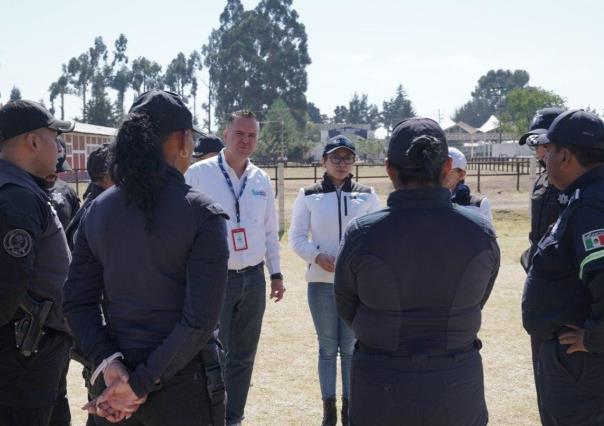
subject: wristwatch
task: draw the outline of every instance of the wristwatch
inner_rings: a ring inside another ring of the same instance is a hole
[[[280,273],[275,273],[270,275],[270,278],[272,280],[270,281],[280,279],[278,280],[283,280],[283,276],[282,273],[278,272]]]

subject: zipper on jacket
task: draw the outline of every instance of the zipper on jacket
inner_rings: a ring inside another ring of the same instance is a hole
[[[348,214],[347,196],[344,196],[344,206],[345,216],[349,215]]]
[[[342,227],[341,208],[341,204],[340,193],[336,190],[337,199],[338,205],[338,214],[339,234],[339,241],[341,241],[342,237]]]

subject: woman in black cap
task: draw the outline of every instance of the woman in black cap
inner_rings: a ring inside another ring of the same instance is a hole
[[[350,420],[356,426],[371,425],[486,425],[487,413],[484,395],[482,366],[477,335],[480,327],[481,311],[488,297],[499,268],[499,251],[491,225],[481,214],[452,204],[449,190],[441,185],[451,166],[445,135],[439,125],[431,119],[413,118],[401,122],[393,131],[388,151],[387,172],[395,188],[389,197],[387,209],[355,219],[348,227],[336,266],[335,295],[339,314],[352,328],[358,341],[352,364]]]
[[[216,327],[224,296],[228,255],[224,212],[208,198],[185,184],[183,174],[189,166],[193,145],[192,116],[180,98],[172,93],[155,90],[143,94],[136,99],[117,136],[110,171],[115,185],[96,198],[80,223],[68,280],[65,285],[65,312],[79,347],[92,366],[91,383],[100,390],[106,386],[101,396],[87,405],[89,411],[115,422],[133,414],[133,425],[224,425],[224,388],[222,384],[216,344]]]
[[[318,368],[324,412],[322,426],[333,426],[337,423],[336,396],[336,380],[337,356],[339,351],[341,362],[342,388],[342,424],[347,426],[350,379],[350,370],[354,341],[352,330],[337,316],[333,286],[336,254],[344,231],[349,222],[355,218],[380,209],[379,201],[373,189],[353,181],[351,172],[355,159],[355,145],[345,137],[337,136],[329,140],[324,149],[322,162],[326,171],[322,180],[314,185],[301,189],[294,204],[292,220],[289,232],[289,241],[292,248],[308,265],[306,276],[308,283],[308,301],[319,343],[319,355]]]

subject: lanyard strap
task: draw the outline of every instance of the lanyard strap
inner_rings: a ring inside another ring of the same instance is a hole
[[[238,195],[235,193],[234,186],[230,177],[224,167],[223,163],[222,154],[219,154],[218,159],[218,163],[220,168],[232,194],[235,200],[235,207],[237,224],[240,225],[240,205],[239,200],[244,192],[248,177],[245,176]]]

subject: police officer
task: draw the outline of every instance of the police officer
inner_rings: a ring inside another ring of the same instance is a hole
[[[539,241],[546,232],[549,226],[554,223],[568,202],[568,197],[554,186],[549,184],[547,173],[543,172],[536,180],[532,191],[531,202],[531,229],[529,235],[530,247],[522,254],[521,263],[527,273]],[[539,135],[546,133],[554,120],[565,110],[561,108],[546,108],[537,111],[529,127],[528,132],[519,139],[519,144],[528,146],[535,150],[535,155],[541,167],[545,168],[544,158],[546,150],[546,145],[543,138],[539,138]]]
[[[481,310],[489,295],[498,271],[500,256],[494,233],[487,219],[476,211],[452,204],[450,191],[441,185],[451,166],[445,134],[435,121],[424,118],[412,118],[397,124],[391,136],[386,167],[396,190],[388,197],[388,208],[353,220],[349,226],[336,264],[335,293],[339,314],[352,328],[358,341],[352,364],[350,423],[356,425],[486,425],[487,411],[484,396],[482,365],[477,337],[481,319]],[[450,241],[463,242],[451,250]]]
[[[46,177],[51,203],[55,210],[64,229],[66,229],[69,223],[80,208],[80,200],[76,191],[66,182],[59,178],[58,174],[72,170],[66,158],[66,147],[63,139],[58,138],[59,148],[59,155],[55,172]]]
[[[593,114],[580,110],[571,110],[561,114],[554,120],[546,134],[538,137],[546,148],[545,160],[549,182],[568,196],[570,201],[554,225],[539,242],[526,280],[522,305],[524,327],[531,336],[545,340],[539,351],[537,385],[541,403],[543,425],[589,425],[604,424],[604,159],[604,122]]]
[[[222,140],[218,137],[214,135],[203,134],[198,138],[192,157],[194,163],[200,161],[217,156],[220,151],[224,148],[224,144]]]
[[[91,180],[89,185],[84,194],[85,201],[82,206],[78,211],[65,229],[65,231],[70,248],[73,248],[77,229],[82,218],[92,202],[104,191],[113,185],[112,179],[109,173],[110,151],[110,146],[105,144],[91,152],[87,160],[87,172]]]
[[[0,425],[48,425],[58,395],[57,391],[61,374],[66,368],[70,343],[69,329],[63,317],[62,302],[62,288],[67,274],[70,256],[65,236],[57,216],[50,205],[44,178],[55,171],[58,153],[57,134],[73,130],[73,123],[55,119],[42,105],[26,100],[10,101],[0,109],[0,386]]]
[[[568,202],[568,197],[554,186],[549,184],[546,171],[538,176],[533,188],[531,198],[531,229],[529,235],[530,247],[521,255],[521,266],[528,272],[539,241],[547,231],[548,227],[554,223]],[[544,159],[547,144],[544,143],[544,138],[538,138],[541,134],[546,134],[553,121],[565,110],[561,108],[546,108],[537,111],[529,127],[528,132],[519,139],[519,144],[528,146],[535,151],[535,155],[541,167],[545,169]],[[539,349],[544,340],[531,335],[531,346],[535,383],[537,383]],[[543,419],[539,392],[537,398],[540,417]],[[538,393],[540,388],[536,387]]]
[[[224,385],[221,378],[216,337],[216,328],[225,293],[228,255],[225,214],[213,201],[185,184],[183,173],[188,168],[194,146],[192,116],[178,95],[154,89],[141,95],[135,101],[116,138],[111,172],[115,185],[96,198],[82,219],[77,234],[72,263],[65,287],[65,311],[78,345],[93,367],[91,383],[106,386],[101,396],[87,406],[89,410],[112,421],[117,421],[133,414],[134,424],[153,425],[224,425]]]

